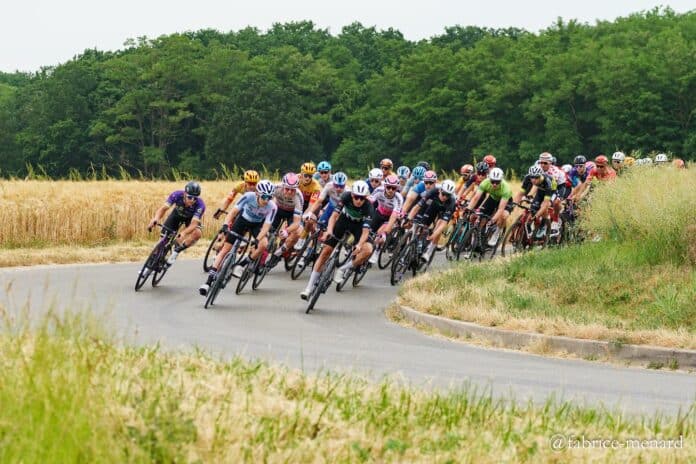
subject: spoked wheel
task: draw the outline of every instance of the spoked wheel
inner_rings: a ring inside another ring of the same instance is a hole
[[[233,254],[235,253],[228,253],[222,263],[221,268],[216,278],[211,285],[203,308],[207,309],[213,305],[216,298],[221,289],[225,287],[231,278],[231,268],[234,264],[235,260]]]
[[[405,274],[408,270],[411,264],[412,256],[414,248],[411,243],[403,246],[397,255],[392,261],[390,281],[391,285],[397,285],[402,281]]]
[[[222,233],[218,233],[216,236],[212,238],[210,243],[206,251],[203,262],[203,268],[206,273],[209,272],[213,265],[218,251],[224,244],[224,236],[221,237]]]
[[[291,280],[297,280],[306,268],[311,266],[314,260],[315,246],[317,238],[313,237],[314,238],[306,240],[302,247],[297,254],[297,259],[294,260],[291,270]]]
[[[363,263],[356,271],[353,275],[353,279],[352,286],[356,288],[364,277],[371,266],[369,263]]]

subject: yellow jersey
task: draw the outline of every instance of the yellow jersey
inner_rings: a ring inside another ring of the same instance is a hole
[[[299,189],[303,196],[305,206],[309,204],[315,200],[318,196],[322,189],[321,185],[319,183],[316,179],[312,179],[312,180],[307,186],[300,181]]]

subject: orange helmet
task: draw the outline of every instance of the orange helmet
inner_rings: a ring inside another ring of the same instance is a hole
[[[605,165],[605,167],[608,163],[608,158],[604,155],[600,155],[595,158],[596,165],[599,166]]]
[[[686,166],[684,160],[683,160],[679,158],[675,158],[673,161],[673,165],[677,168],[685,168]]]
[[[393,163],[391,159],[387,158],[380,160],[380,168],[387,168],[392,169],[393,167]]]
[[[304,174],[312,175],[317,172],[316,171],[316,167],[314,163],[310,161],[311,162],[305,162],[301,167],[301,173]]]
[[[460,175],[469,174],[473,173],[474,169],[474,167],[473,166],[469,164],[464,164],[460,169]]]
[[[244,182],[253,183],[258,183],[260,179],[260,176],[258,172],[254,170],[248,170],[244,172],[243,176]]]
[[[483,159],[489,166],[491,168],[496,167],[496,163],[497,161],[495,157],[491,154],[487,154]]]

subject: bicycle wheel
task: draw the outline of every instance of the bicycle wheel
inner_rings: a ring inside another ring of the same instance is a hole
[[[463,236],[457,249],[456,256],[457,262],[462,258],[470,260],[474,258],[475,254],[475,248],[478,242],[476,238],[478,234],[478,227],[470,227]]]
[[[236,294],[240,294],[244,288],[251,277],[256,267],[257,261],[255,260],[250,260],[244,267],[242,274],[239,278],[235,291]]]
[[[366,274],[370,267],[369,263],[364,263],[354,272],[353,277],[352,286],[357,287]]]
[[[217,255],[217,250],[214,249],[215,245],[218,241],[220,235],[219,233],[214,237],[212,238],[210,243],[206,251],[203,262],[203,268],[206,273],[211,269],[214,263],[215,259]],[[222,244],[219,245],[222,246]]]
[[[522,221],[522,217],[518,217],[510,228],[506,231],[501,244],[500,251],[502,256],[510,256],[523,250],[526,237],[525,225]]]
[[[307,314],[312,311],[320,295],[325,292],[330,285],[336,265],[337,257],[333,254],[326,263],[310,295],[308,305],[306,311]]]
[[[343,289],[354,272],[354,270],[351,266],[348,271],[348,272],[345,273],[341,282],[336,284],[336,291],[339,292]]]
[[[414,251],[413,243],[408,243],[402,247],[398,254],[392,262],[390,280],[391,286],[396,285],[402,281],[404,276],[411,264],[413,249]]]
[[[161,281],[164,276],[167,272],[170,266],[166,263],[167,257],[171,251],[171,246],[167,246],[164,251],[159,257],[159,259],[155,266],[155,268],[151,282],[152,287],[156,287]]]
[[[135,291],[138,291],[145,283],[154,270],[157,264],[158,258],[160,251],[161,244],[162,243],[158,242],[153,249],[146,260],[141,269],[136,280],[135,287]]]
[[[297,280],[306,268],[311,266],[315,258],[315,248],[317,239],[314,234],[311,238],[307,239],[298,253],[298,257],[294,262],[291,269],[291,280]]]
[[[394,257],[394,251],[397,247],[398,241],[397,230],[393,230],[386,238],[378,254],[378,269],[386,269],[391,263]]]
[[[257,264],[257,272],[254,273],[252,284],[252,289],[256,291],[262,282],[267,274],[271,270],[267,263],[265,265]],[[271,258],[272,254],[267,255],[267,261]]]
[[[339,249],[339,255],[337,264],[339,267],[346,263],[350,257],[352,253],[352,245],[349,245],[348,242],[345,242],[340,251]]]
[[[487,234],[484,244],[486,245],[485,252],[487,259],[493,259],[496,255],[501,244],[504,236],[506,232],[506,228],[504,226],[498,235],[498,237],[494,245],[489,245],[490,239],[495,231],[495,229],[490,230]]]
[[[234,264],[235,260],[234,248],[226,255],[216,278],[211,285],[203,308],[207,309],[213,305],[216,298],[221,289],[224,288],[231,277],[231,268]]]

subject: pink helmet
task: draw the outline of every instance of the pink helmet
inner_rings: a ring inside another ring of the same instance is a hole
[[[282,181],[284,187],[294,189],[298,188],[299,184],[299,177],[294,173],[290,172],[283,176]]]
[[[423,180],[425,182],[436,182],[437,180],[437,175],[435,171],[429,170],[425,173]]]
[[[398,176],[392,174],[387,176],[384,180],[384,184],[387,186],[400,186],[400,182]]]

